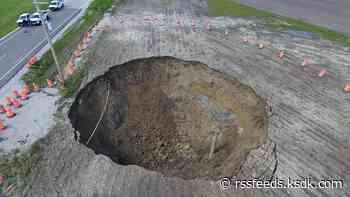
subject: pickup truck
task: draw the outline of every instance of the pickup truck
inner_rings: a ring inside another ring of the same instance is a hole
[[[23,26],[30,25],[30,15],[31,17],[30,13],[24,13],[20,15],[17,21],[17,25],[19,26]]]
[[[52,1],[51,1],[48,8],[52,11],[54,11],[62,9],[64,7],[64,3],[63,0],[54,0]]]
[[[41,22],[40,14],[37,12],[33,13],[30,17],[30,24],[33,25],[42,25],[42,20]],[[44,20],[48,21],[50,18],[47,11],[42,11],[44,12],[41,12],[43,20]]]

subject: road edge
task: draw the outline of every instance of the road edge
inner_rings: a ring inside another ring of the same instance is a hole
[[[21,27],[16,27],[16,28],[4,36],[0,38],[0,44],[3,42],[18,31],[20,28]]]
[[[28,53],[21,59],[9,70],[2,76],[0,78],[0,88],[1,88],[7,84],[12,78],[14,76],[21,70],[26,63],[33,55],[37,53],[47,45],[47,40],[45,39],[40,42]],[[71,21],[81,13],[82,9],[79,9],[75,12],[68,18],[53,32],[51,32],[51,36],[54,37],[58,35],[67,25]]]

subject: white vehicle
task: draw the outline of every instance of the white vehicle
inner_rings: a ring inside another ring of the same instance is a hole
[[[37,12],[33,13],[30,17],[30,24],[33,25],[42,25],[42,22],[40,17],[40,13]],[[43,20],[47,20],[47,21],[49,20],[49,16],[47,11],[45,11],[41,13],[42,15]]]
[[[29,25],[30,23],[30,13],[24,13],[20,15],[17,21],[18,26],[22,26]]]
[[[51,2],[48,8],[52,11],[54,11],[62,9],[64,7],[64,3],[63,0],[55,0],[51,1]]]

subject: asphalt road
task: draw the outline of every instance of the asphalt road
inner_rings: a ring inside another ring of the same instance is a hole
[[[14,74],[12,71],[15,67],[20,67],[24,65],[17,65],[25,59],[28,53],[33,53],[41,48],[40,45],[42,45],[45,39],[45,35],[41,26],[36,26],[34,27],[26,27],[22,28],[4,40],[0,42],[0,80],[3,81],[2,79],[7,78]],[[50,21],[52,28],[51,35],[58,33],[57,29],[58,30],[62,28],[67,22],[79,12],[79,9],[65,8],[56,12],[50,13],[51,19]]]
[[[257,8],[293,18],[300,19],[305,21],[332,29],[350,35],[350,0],[234,0],[244,4],[252,6]]]

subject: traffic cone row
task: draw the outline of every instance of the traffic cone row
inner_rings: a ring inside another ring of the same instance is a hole
[[[321,78],[326,76],[327,74],[328,76],[328,71],[325,69],[321,69],[318,74],[317,76]],[[301,66],[306,66],[310,64],[311,64],[311,60],[309,58],[305,58],[301,64]],[[350,93],[350,82],[349,84],[345,84],[342,89],[345,93]],[[281,49],[278,53],[278,58],[282,59],[283,58],[286,56],[285,52],[282,50]],[[264,44],[261,43],[257,45],[259,49],[263,49],[264,48]],[[243,38],[243,42],[246,43],[248,43],[248,39],[247,38]]]
[[[0,105],[0,114],[2,114],[6,115],[7,118],[11,118],[15,116],[17,114],[11,109],[12,105],[14,108],[18,108],[22,107],[20,100],[26,100],[30,97],[28,95],[30,92],[30,87],[27,85],[25,85],[22,90],[19,91],[15,90],[12,91],[12,97],[10,96],[5,97],[5,106],[1,104]],[[32,85],[34,93],[40,91],[40,87],[37,84],[33,83]],[[2,131],[6,129],[7,127],[1,119],[0,121],[0,131]],[[48,79],[48,84],[49,86],[53,86],[53,81],[49,80]]]
[[[65,74],[68,75],[72,75],[74,74],[76,69],[75,68],[75,59],[81,57],[83,51],[86,50],[87,46],[87,44],[91,41],[91,37],[92,37],[90,32],[86,32],[82,41],[78,46],[77,48],[74,52],[72,58],[68,61],[68,65],[66,69],[65,70]],[[48,87],[53,86],[48,80]],[[95,26],[97,27],[94,27],[94,31],[95,30],[99,27]]]

